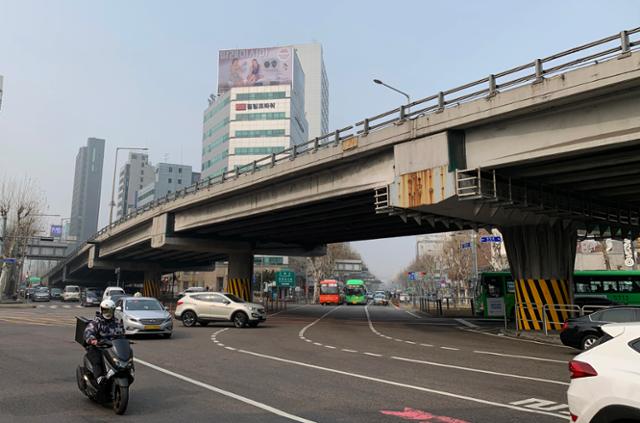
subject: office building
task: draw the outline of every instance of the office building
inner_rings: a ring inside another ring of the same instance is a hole
[[[305,114],[308,124],[309,140],[328,133],[330,129],[329,124],[329,83],[323,59],[322,45],[319,43],[311,43],[307,44],[293,45],[301,64],[305,77],[305,100],[304,104]]]
[[[117,217],[120,218],[135,210],[137,206],[136,201],[136,192],[155,181],[155,168],[149,163],[148,154],[137,152],[129,152],[128,161],[120,168],[118,183],[117,208]]]
[[[159,163],[154,166],[154,181],[138,190],[136,194],[136,207],[143,207],[156,199],[166,196],[167,194],[181,190],[195,183],[191,166],[166,163]]]
[[[305,99],[305,75],[294,47],[283,47],[233,50],[224,50],[219,52],[218,96],[210,99],[209,107],[204,112],[202,149],[202,179],[216,177],[226,171],[245,165],[273,153],[279,153],[291,146],[305,142],[310,138],[304,111]]]
[[[89,138],[86,145],[80,148],[76,157],[74,182],[69,230],[69,239],[81,242],[85,241],[97,231],[104,155],[105,139]]]

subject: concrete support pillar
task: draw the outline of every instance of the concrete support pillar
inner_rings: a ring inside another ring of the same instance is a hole
[[[251,284],[253,276],[253,266],[254,260],[253,255],[250,251],[246,253],[233,253],[229,254],[228,269],[228,277],[226,291],[239,297],[247,301],[252,301],[252,295]]]
[[[503,236],[511,271],[515,280],[516,309],[515,314],[520,330],[543,330],[545,321],[548,330],[560,330],[563,321],[569,317],[572,302],[571,283],[575,261],[577,241],[577,232],[575,226],[558,221],[529,225],[508,226],[499,228]]]
[[[159,298],[160,294],[161,279],[162,275],[159,270],[144,270],[143,293],[142,291],[143,296]]]

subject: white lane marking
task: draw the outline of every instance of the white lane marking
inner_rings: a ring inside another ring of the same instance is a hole
[[[335,346],[325,345],[323,346],[330,349],[336,349],[336,348]]]
[[[423,364],[438,367],[448,368],[466,371],[493,375],[497,376],[513,378],[553,384],[569,386],[569,383],[561,381],[555,380],[532,377],[498,372],[454,365],[447,364],[427,361],[407,358],[402,357],[392,356],[391,359],[419,364]]]
[[[305,306],[306,305],[302,305],[298,306],[286,309],[287,310],[282,310],[278,312],[271,314],[268,315],[268,317],[272,317],[284,312],[295,310],[299,308],[301,308]]]
[[[323,344],[317,342],[313,342],[314,345],[318,346],[322,346]]]
[[[454,320],[464,325],[465,326],[475,329],[480,327],[464,319],[460,318],[457,318]]]
[[[405,343],[414,345],[417,343],[415,342],[406,340],[405,342],[404,340]]]
[[[225,346],[225,349],[233,351],[237,350],[235,349],[237,348],[227,346]]]
[[[305,339],[304,338],[305,342],[310,342],[308,343],[314,342],[310,339]]]
[[[556,363],[567,364],[568,360],[559,360],[537,357],[520,355],[508,354],[498,353],[494,352],[482,351],[475,350],[472,352],[479,354],[483,354],[497,356],[515,358],[525,359],[539,361],[549,362]]]
[[[458,348],[448,347],[443,346],[439,348],[446,350],[459,351],[459,349]]]
[[[369,352],[364,352],[363,354],[370,356],[377,357],[382,357],[382,354],[371,353]]]
[[[67,305],[63,305],[62,307],[66,309],[68,309],[72,307],[68,305]]]
[[[427,347],[433,347],[433,345],[432,344],[420,343],[420,346]]]
[[[304,334],[308,329],[317,323],[329,314],[340,308],[342,306],[338,306],[338,307],[333,308],[324,314],[319,318],[302,328],[299,332],[298,336],[302,338],[305,338]]]
[[[421,319],[422,317],[413,313],[413,312],[406,310],[405,311],[405,312],[416,318]]]
[[[237,352],[266,359],[314,369],[322,371],[380,383],[429,393],[487,405],[530,413],[544,415],[561,418],[566,421],[566,416],[553,413],[496,402],[434,389],[402,383],[384,379],[334,369],[297,361],[282,358],[240,349]]]
[[[530,398],[525,400],[512,402],[509,404],[520,406],[524,406],[532,409],[552,412],[555,411],[568,416],[570,415],[569,408],[567,404],[558,403],[553,401],[545,400],[534,398]]]
[[[316,423],[313,421],[297,416],[271,406],[231,392],[190,378],[171,371],[134,357],[135,362],[176,378],[200,387],[220,394],[237,400],[285,418],[295,421],[305,423]]]
[[[341,349],[341,351],[351,353],[356,353],[359,351],[351,349],[348,349],[344,348],[346,349]]]

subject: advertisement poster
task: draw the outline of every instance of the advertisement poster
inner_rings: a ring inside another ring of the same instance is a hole
[[[223,50],[219,51],[218,76],[218,94],[223,93],[234,87],[261,86],[292,84],[293,51],[291,47],[276,47],[274,48],[240,49],[230,50]]]

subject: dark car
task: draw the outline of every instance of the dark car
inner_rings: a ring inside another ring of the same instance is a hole
[[[82,306],[99,306],[101,299],[96,291],[90,290],[86,290],[81,293],[81,298],[80,302]]]
[[[36,288],[35,287],[31,295],[31,300],[35,302],[40,301],[46,301],[46,302],[50,301],[50,293],[48,288],[46,287],[40,286]]]
[[[596,345],[598,341],[604,334],[601,328],[604,325],[609,323],[640,322],[640,307],[634,306],[616,306],[597,311],[588,315],[570,319],[564,323],[562,330],[560,334],[560,338],[563,344],[577,349],[586,350]]]
[[[60,300],[62,297],[62,289],[58,288],[51,288],[50,293],[51,299],[58,300]]]

